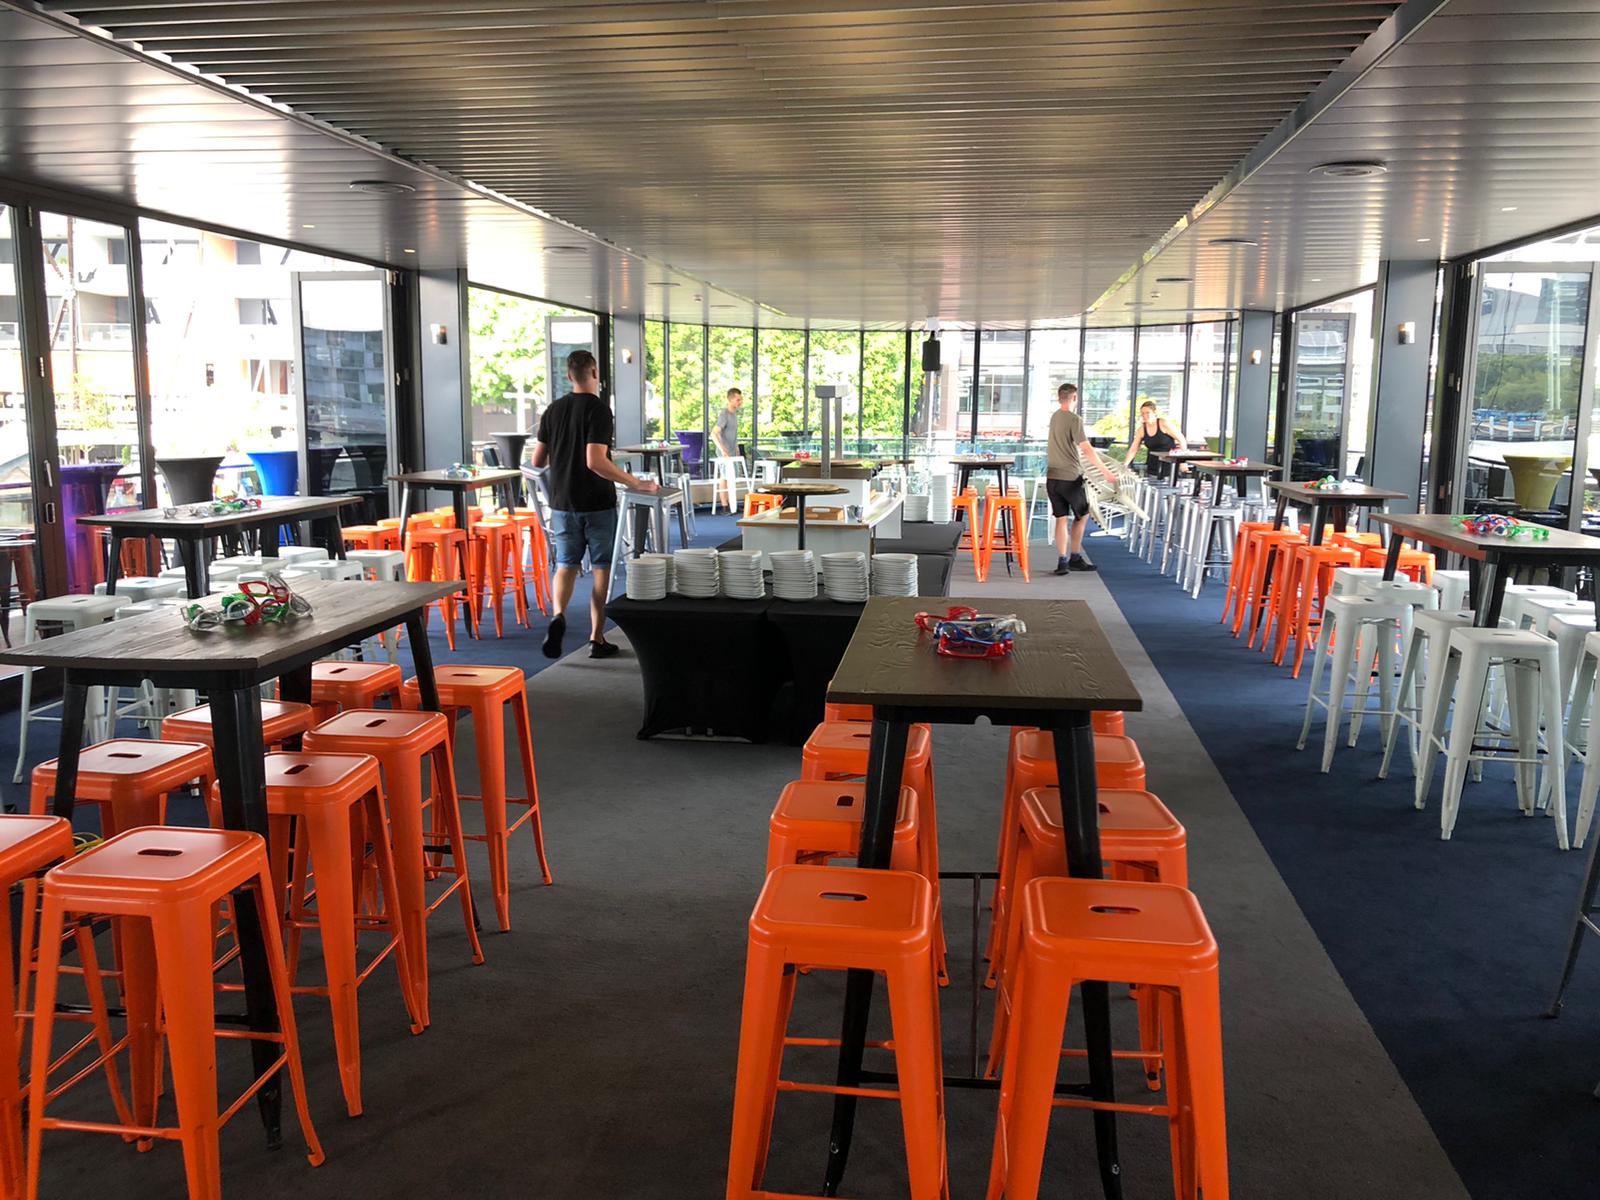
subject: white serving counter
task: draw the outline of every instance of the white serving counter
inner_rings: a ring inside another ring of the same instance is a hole
[[[871,555],[875,537],[896,538],[901,536],[903,498],[875,492],[858,522],[814,516],[816,510],[832,507],[842,508],[854,501],[847,495],[807,498],[806,547],[817,554],[847,551],[859,551]],[[744,548],[766,552],[798,548],[798,526],[792,505],[785,511],[773,509],[738,521]]]

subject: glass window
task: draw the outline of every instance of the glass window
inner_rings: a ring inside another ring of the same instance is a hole
[[[739,413],[738,436],[742,443],[749,443],[754,409],[749,402],[752,382],[754,330],[729,327],[712,327],[708,330],[709,342],[709,401],[713,424],[726,404],[728,389],[737,388],[744,394],[745,402]]]
[[[1228,374],[1233,368],[1235,355],[1230,342],[1237,328],[1232,321],[1196,323],[1192,328],[1189,355],[1188,400],[1184,417],[1183,431],[1187,442],[1221,452],[1226,402],[1230,395]]]
[[[859,418],[858,393],[860,361],[860,333],[855,330],[812,330],[810,334],[810,375],[812,424],[820,440],[822,424],[822,404],[817,398],[817,388],[834,386],[837,399],[831,413],[841,422],[836,434],[835,445],[848,447],[855,441]]]
[[[264,487],[250,453],[298,450],[300,429],[295,376],[302,358],[293,333],[292,273],[299,271],[370,271],[367,265],[146,218],[139,222],[152,411],[152,438],[158,457],[226,453],[217,485],[230,490],[253,490]],[[158,491],[165,500],[165,480],[157,473]]]
[[[12,210],[0,203],[0,555],[6,559],[11,585],[0,591],[12,637],[18,637],[21,609],[42,594],[43,566],[35,530],[35,506],[31,473],[32,464],[25,391],[24,358],[22,349]]]
[[[1471,508],[1498,503],[1526,511],[1543,512],[1566,508],[1582,367],[1591,276],[1589,271],[1519,270],[1512,267],[1488,267],[1483,276],[1473,375],[1465,498]]]
[[[1057,405],[1057,396],[1060,385],[1067,383],[1079,384],[1082,331],[1076,328],[1063,329],[1037,329],[1030,331],[1028,396],[1027,401],[1027,435],[1031,440],[1047,438],[1049,420]]]
[[[668,328],[671,342],[669,366],[671,373],[669,390],[670,426],[673,431],[705,434],[705,326],[672,323]]]
[[[971,432],[974,333],[970,330],[946,329],[936,336],[940,346],[940,371],[924,375],[922,385],[913,398],[912,429],[912,456],[917,458],[919,470],[946,473],[952,470],[946,460],[963,445],[970,442]]]
[[[1134,332],[1132,328],[1088,329],[1084,353],[1082,397],[1078,408],[1090,436],[1110,438],[1112,446],[1125,448],[1130,437],[1132,421],[1130,399],[1134,351]]]
[[[801,448],[807,442],[807,432],[804,425],[805,335],[802,331],[764,329],[759,331],[759,377],[758,400],[760,413],[759,430],[762,448],[773,453]]]
[[[1272,345],[1268,397],[1267,451],[1270,458],[1281,466],[1281,459],[1277,457],[1278,445],[1278,386],[1282,345],[1282,329],[1280,321],[1275,320]]]
[[[470,373],[472,394],[471,438],[476,442],[487,441],[491,433],[534,429],[545,406],[569,390],[559,344],[553,360],[547,349],[547,328],[550,315],[588,315],[575,310],[529,298],[474,286],[468,289]]]
[[[1290,413],[1294,436],[1289,478],[1307,480],[1329,475],[1355,474],[1366,452],[1373,348],[1371,332],[1372,292],[1369,288],[1353,296],[1294,314],[1293,377],[1290,382]]]
[[[1187,351],[1187,326],[1183,325],[1143,326],[1138,333],[1138,374],[1136,384],[1136,407],[1149,399],[1157,404],[1160,414],[1176,427],[1183,423],[1184,380]]]
[[[665,329],[662,322],[645,320],[644,325],[644,346],[645,360],[644,383],[644,435],[647,440],[657,440],[665,435]]]
[[[312,495],[361,491],[376,501],[387,495],[388,416],[393,368],[387,357],[388,284],[380,273],[368,272],[365,276],[302,278],[300,304],[304,362],[305,440],[311,477],[299,490]],[[289,490],[288,481],[272,482],[272,465],[255,450],[250,454],[267,490],[281,494]]]
[[[1025,330],[984,330],[980,332],[979,364],[976,394],[979,440],[988,443],[999,442],[1003,445],[989,447],[996,450],[1011,449],[1021,437],[1025,396],[1024,364],[1027,334]]]
[[[869,332],[864,335],[861,408],[861,443],[858,452],[867,456],[878,455],[897,456],[902,453],[905,415],[905,368],[906,338],[903,332]]]

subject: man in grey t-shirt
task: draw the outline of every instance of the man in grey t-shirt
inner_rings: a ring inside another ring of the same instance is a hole
[[[1084,423],[1077,412],[1078,390],[1074,384],[1063,384],[1058,390],[1059,409],[1052,414],[1048,430],[1046,488],[1055,522],[1055,540],[1058,553],[1057,576],[1072,571],[1092,571],[1096,569],[1082,553],[1090,505],[1083,481],[1084,461],[1089,460],[1110,480],[1110,471],[1087,438]]]
[[[738,439],[739,411],[743,403],[742,389],[732,388],[727,391],[725,408],[719,412],[713,431],[713,437],[717,457],[739,458]],[[734,508],[733,484],[727,483],[727,500],[730,511]],[[719,495],[724,485],[720,478],[717,485]]]

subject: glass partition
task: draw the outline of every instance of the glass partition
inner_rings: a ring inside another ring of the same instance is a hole
[[[575,348],[594,349],[594,316],[528,297],[473,286],[468,289],[469,351],[472,404],[471,440],[478,444],[489,442],[491,433],[536,430],[540,414],[552,401],[568,391],[565,369],[565,355]],[[574,317],[572,328],[564,328],[565,323],[551,318]]]
[[[863,337],[862,390],[860,412],[860,453],[865,456],[898,456],[902,455],[906,407],[906,335],[901,332],[867,331]]]
[[[753,408],[750,402],[755,337],[754,330],[728,327],[710,327],[708,331],[709,398],[710,418],[713,424],[725,406],[729,389],[738,387],[744,394],[745,402],[739,412],[738,439],[747,455],[750,450]]]
[[[1290,416],[1293,428],[1289,479],[1308,480],[1330,475],[1358,474],[1367,442],[1373,350],[1372,330],[1372,291],[1368,289],[1346,298],[1293,314],[1293,340],[1290,387]]]
[[[300,492],[309,495],[356,493],[369,498],[374,510],[384,510],[391,434],[393,371],[389,330],[389,287],[385,272],[374,271],[346,277],[297,273],[299,336],[303,357],[304,438],[308,478],[300,483]]]
[[[1228,406],[1231,384],[1230,374],[1234,370],[1237,349],[1234,343],[1237,327],[1234,321],[1196,323],[1192,328],[1189,347],[1188,393],[1182,428],[1188,443],[1225,453],[1223,424]]]
[[[953,470],[948,461],[950,457],[971,444],[974,332],[970,330],[945,329],[937,337],[940,347],[940,371],[924,375],[922,385],[914,396],[911,429],[911,452],[917,470],[943,474]]]
[[[693,434],[702,454],[706,443],[705,339],[706,330],[703,325],[669,324],[670,351],[669,358],[669,420],[671,431]],[[692,454],[685,454],[685,465],[692,468],[701,460]]]
[[[643,413],[644,434],[645,440],[659,440],[665,434],[665,328],[663,322],[646,320],[644,324],[644,349],[645,359]]]
[[[1131,432],[1131,391],[1134,363],[1134,332],[1132,328],[1088,329],[1085,341],[1082,392],[1079,407],[1088,434],[1092,437],[1109,438],[1111,448],[1119,454],[1125,452]]]
[[[759,386],[758,391],[760,448],[762,457],[808,447],[815,449],[805,425],[805,407],[806,336],[803,331],[764,329],[759,331]]]
[[[809,352],[810,408],[812,425],[820,442],[822,430],[822,404],[817,395],[818,387],[833,386],[836,398],[830,419],[839,418],[840,428],[835,431],[835,447],[843,446],[845,453],[852,452],[859,424],[860,333],[855,330],[814,330],[810,331]]]

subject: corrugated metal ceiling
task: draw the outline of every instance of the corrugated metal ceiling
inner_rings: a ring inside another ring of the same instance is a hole
[[[54,0],[44,6],[410,157],[494,189],[630,249],[794,316],[897,323],[933,314],[998,323],[1073,314],[1092,301],[1376,30],[1397,4],[1370,0],[1084,0],[1074,3],[914,3],[909,0],[676,0],[611,4],[524,0],[411,3],[394,0],[171,0],[158,4]]]

